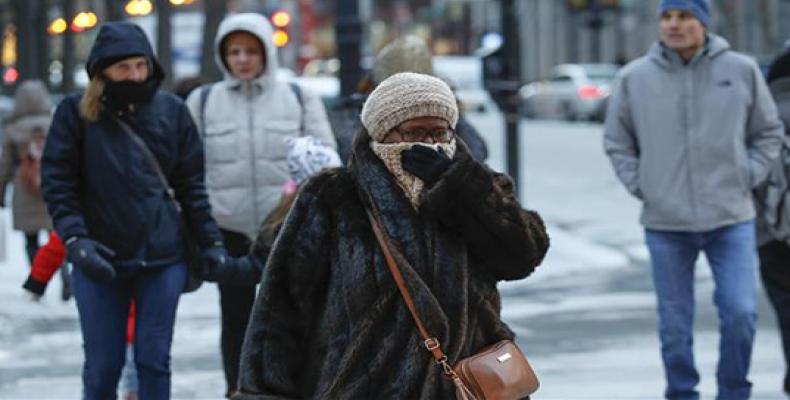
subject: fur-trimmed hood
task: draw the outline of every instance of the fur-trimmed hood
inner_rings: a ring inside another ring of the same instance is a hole
[[[526,278],[541,261],[548,247],[548,237],[539,215],[522,209],[514,199],[509,180],[472,160],[464,145],[459,146],[453,164],[425,194],[419,210],[414,210],[385,167],[368,146],[370,139],[364,131],[358,133],[349,167],[323,172],[304,184],[270,254],[243,347],[239,399],[313,398],[318,399],[431,399],[454,398],[454,390],[423,346],[418,332],[390,274],[367,219],[365,207],[373,209],[390,241],[400,268],[428,331],[438,338],[451,363],[470,355],[487,345],[514,335],[499,318],[500,302],[496,281]]]

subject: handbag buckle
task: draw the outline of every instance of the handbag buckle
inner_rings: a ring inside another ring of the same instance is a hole
[[[437,338],[433,337],[431,338],[425,339],[423,343],[427,350],[432,351],[440,347],[440,343]]]
[[[441,359],[436,360],[436,363],[440,365],[443,369],[443,373],[448,377],[452,378],[456,377],[456,374],[448,362],[448,359],[446,355],[445,355],[440,358]]]

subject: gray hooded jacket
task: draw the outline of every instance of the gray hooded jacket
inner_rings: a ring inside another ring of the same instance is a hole
[[[752,219],[756,216],[751,194],[752,189],[765,179],[773,161],[778,156],[783,130],[774,102],[755,62],[745,56],[730,50],[729,44],[722,38],[709,33],[707,45],[687,64],[676,53],[655,42],[647,55],[628,64],[621,72],[610,102],[605,125],[604,146],[618,177],[632,194],[643,201],[641,224],[650,229],[676,231],[706,231]]]
[[[187,105],[204,138],[206,162],[206,188],[210,199],[213,215],[221,228],[245,234],[253,240],[261,223],[280,201],[282,185],[290,178],[286,158],[288,149],[285,138],[306,135],[311,135],[332,146],[336,145],[322,102],[318,96],[302,88],[303,109],[288,82],[277,78],[278,62],[276,49],[271,41],[272,29],[267,19],[260,14],[244,13],[230,16],[221,23],[215,41],[215,61],[224,74],[224,80],[213,84],[207,98],[203,115],[201,115],[200,90],[194,90],[187,100]],[[231,74],[222,59],[221,44],[225,37],[236,31],[248,32],[258,38],[265,47],[266,67],[264,73],[252,80],[240,81]]]

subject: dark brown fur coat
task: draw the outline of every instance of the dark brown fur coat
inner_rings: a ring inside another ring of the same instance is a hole
[[[390,274],[364,211],[371,198],[383,227],[396,251],[409,263],[400,268],[429,332],[438,337],[452,363],[498,340],[514,337],[509,328],[500,320],[500,297],[496,287],[497,281],[521,279],[529,275],[542,260],[550,244],[542,220],[536,213],[523,210],[513,196],[509,179],[472,160],[463,144],[459,144],[454,163],[424,195],[419,213],[413,209],[380,160],[369,149],[369,137],[362,131],[358,136],[349,168],[326,171],[304,185],[271,252],[248,328],[242,353],[239,399],[454,399],[454,390],[423,346],[418,332]]]

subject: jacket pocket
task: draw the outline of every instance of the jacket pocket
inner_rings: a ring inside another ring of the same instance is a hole
[[[736,164],[737,172],[736,170],[739,185],[741,190],[746,193],[750,193],[752,189],[752,183],[750,165],[748,155],[744,154],[736,154],[737,160]]]
[[[271,121],[265,124],[264,128],[266,132],[265,139],[260,144],[264,147],[258,150],[269,160],[285,160],[288,153],[288,145],[286,139],[290,137],[296,137],[300,136],[300,123],[296,121],[280,120],[282,121]]]
[[[238,127],[234,124],[223,123],[225,124],[214,124],[207,127],[204,139],[205,147],[205,155],[207,163],[213,163],[232,162],[239,159],[237,137]]]

